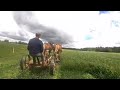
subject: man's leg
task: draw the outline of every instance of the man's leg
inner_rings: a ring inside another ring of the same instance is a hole
[[[39,65],[40,65],[40,61],[38,56],[37,55],[37,60]]]
[[[37,64],[36,63],[36,57],[34,56],[32,56],[33,60],[33,65]]]

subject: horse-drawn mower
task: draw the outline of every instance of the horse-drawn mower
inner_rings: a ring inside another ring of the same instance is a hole
[[[52,55],[47,58],[48,59],[42,60],[41,61],[41,57],[36,57],[39,58],[40,62],[41,63],[36,62],[36,64],[33,64],[33,60],[31,56],[30,55],[26,55],[25,57],[24,55],[20,61],[20,66],[21,70],[24,70],[29,69],[29,70],[35,67],[40,68],[48,67],[46,68],[48,68],[51,75],[54,75],[55,71],[56,63],[55,64],[54,56],[52,56]]]
[[[27,55],[23,57],[22,58],[20,61],[20,66],[21,70],[30,69],[32,69],[34,67],[42,68],[47,67],[49,68],[50,75],[51,73],[53,75],[55,72],[55,70],[57,62],[61,61],[60,60],[60,55],[62,51],[62,45],[60,44],[55,44],[53,45],[49,43],[44,43],[43,48],[44,46],[44,50],[42,54],[43,54],[44,60],[42,60],[40,56],[36,58],[39,58],[40,62],[41,63],[37,63],[33,64],[33,61],[31,56],[29,55]]]

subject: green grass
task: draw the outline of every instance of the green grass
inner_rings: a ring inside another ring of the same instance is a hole
[[[120,54],[116,53],[111,53],[91,52],[76,51],[68,50],[64,50],[64,55],[62,56],[63,62],[62,60],[61,71],[61,76],[62,74],[61,78],[65,78],[67,79],[71,78],[72,79],[77,78],[92,79],[90,78],[96,79],[94,78],[99,79],[119,79],[120,77]]]
[[[25,45],[15,44],[3,42],[0,42],[0,79],[120,79],[120,54],[118,53],[113,53],[97,52],[93,52],[73,50],[63,50],[61,57],[61,61],[59,65],[56,66],[56,72],[53,76],[49,74],[49,68],[43,68],[45,69],[39,68],[34,68],[33,70],[29,70],[21,71],[20,68],[19,63],[20,65],[20,59],[24,56],[28,54],[28,52],[26,48],[27,46]],[[12,52],[12,48],[14,47],[15,49],[15,53]]]
[[[59,67],[57,65],[56,70],[56,72],[54,76],[50,75],[49,72],[49,68],[42,69],[38,68],[34,68],[34,70],[29,70],[21,71],[20,68],[20,64],[19,66],[21,58],[27,55],[28,53],[27,49],[26,48],[27,46],[26,45],[14,44],[4,42],[0,42],[0,51],[1,49],[0,54],[0,79],[55,79],[59,77],[58,71]],[[13,54],[12,49],[14,46],[15,51]]]

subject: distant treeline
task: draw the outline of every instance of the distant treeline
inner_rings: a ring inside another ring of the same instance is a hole
[[[73,48],[62,48],[65,49],[74,50],[87,51],[91,51],[104,52],[120,52],[120,47],[97,47],[93,48],[83,48],[79,49]]]
[[[81,49],[77,49],[77,48],[65,48],[64,46],[63,49],[69,49],[69,50],[80,50],[80,51],[96,51],[96,52],[120,52],[120,47],[95,47],[95,48],[81,48]],[[16,43],[16,44],[24,44],[24,45],[27,45],[27,43],[20,41],[19,42],[10,42],[10,43]],[[3,41],[2,42],[9,42],[9,40],[6,39],[6,40]],[[0,40],[1,41],[1,40]]]
[[[21,41],[15,42],[10,42],[10,41],[6,39],[3,41],[0,40],[2,42],[14,43],[18,44],[22,44],[27,45],[27,43]]]

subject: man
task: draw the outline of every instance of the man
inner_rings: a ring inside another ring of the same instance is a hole
[[[36,62],[36,58],[38,62],[39,65],[40,63],[39,58],[40,56],[43,61],[43,54],[42,56],[43,48],[43,42],[39,39],[41,36],[41,34],[40,33],[36,33],[36,37],[32,39],[30,39],[28,44],[27,48],[29,52],[29,55],[32,56],[33,60],[33,63],[35,66]]]

